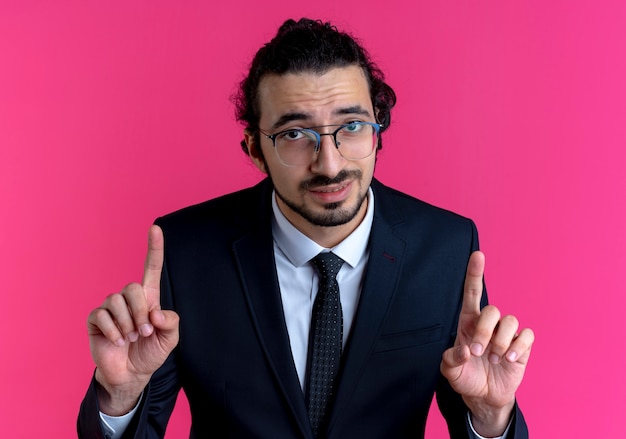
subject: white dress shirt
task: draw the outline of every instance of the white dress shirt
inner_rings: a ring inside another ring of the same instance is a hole
[[[318,284],[318,277],[309,261],[321,252],[331,251],[345,261],[337,275],[337,280],[340,287],[340,298],[343,315],[343,343],[344,347],[349,335],[359,299],[369,254],[367,246],[374,216],[374,194],[369,188],[367,209],[364,219],[350,235],[334,248],[324,248],[306,236],[291,224],[278,207],[275,193],[272,197],[273,220],[272,227],[276,265],[284,314],[294,362],[302,389],[304,389],[308,348],[310,321]],[[117,418],[100,413],[106,437],[112,439],[119,439],[130,422],[137,408],[136,406],[129,414]],[[474,432],[468,412],[468,420],[476,439],[486,439]],[[496,439],[503,439],[506,435],[508,428],[504,435]]]
[[[356,310],[369,254],[367,246],[373,218],[373,195],[370,188],[367,210],[364,219],[350,235],[334,248],[328,249],[321,246],[303,234],[290,223],[277,206],[275,195],[272,199],[273,214],[272,230],[274,241],[274,251],[283,308],[295,366],[303,389],[305,377],[311,316],[318,286],[318,277],[309,261],[319,253],[330,250],[345,261],[336,277],[340,290],[340,298],[343,315],[343,346],[346,343]]]

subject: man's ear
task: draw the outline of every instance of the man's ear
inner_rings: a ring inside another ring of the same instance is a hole
[[[267,174],[266,166],[265,161],[261,147],[256,140],[258,137],[252,132],[247,129],[244,132],[244,140],[247,146],[248,153],[252,161],[259,170],[264,173]]]

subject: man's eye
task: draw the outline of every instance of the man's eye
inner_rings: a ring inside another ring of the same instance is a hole
[[[347,132],[357,132],[362,129],[362,126],[360,122],[350,122],[342,129],[345,130]]]
[[[304,134],[299,130],[289,130],[280,134],[279,137],[280,138],[284,140],[298,140],[303,138]]]

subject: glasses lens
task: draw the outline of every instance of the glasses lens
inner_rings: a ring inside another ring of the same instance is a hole
[[[352,160],[362,159],[369,156],[374,150],[377,139],[377,132],[374,125],[367,123],[352,123],[346,125],[338,131],[336,136],[337,146],[340,152],[344,158]]]
[[[312,130],[304,129],[296,129],[292,130],[288,130],[278,134],[275,139],[275,146],[277,154],[282,163],[291,166],[307,165],[311,163],[317,144],[317,138]]]

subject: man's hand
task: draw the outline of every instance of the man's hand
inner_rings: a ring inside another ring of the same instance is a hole
[[[490,437],[502,435],[509,421],[512,409],[515,403],[515,393],[522,380],[534,340],[533,330],[526,328],[519,332],[519,324],[517,318],[510,315],[501,317],[500,312],[496,307],[488,305],[481,310],[480,305],[483,289],[483,279],[485,259],[481,252],[477,251],[472,254],[468,263],[464,289],[464,295],[455,345],[444,353],[441,365],[441,372],[449,381],[454,390],[462,396],[472,415],[473,426],[480,435]]]
[[[119,293],[108,296],[102,305],[91,312],[87,322],[91,352],[97,367],[95,378],[101,386],[98,394],[101,411],[109,415],[118,416],[126,413],[132,409],[153,373],[160,367],[177,344],[179,339],[178,316],[174,311],[160,310],[160,280],[164,257],[164,240],[162,230],[154,224],[149,231],[148,247],[142,283],[130,283]]]

